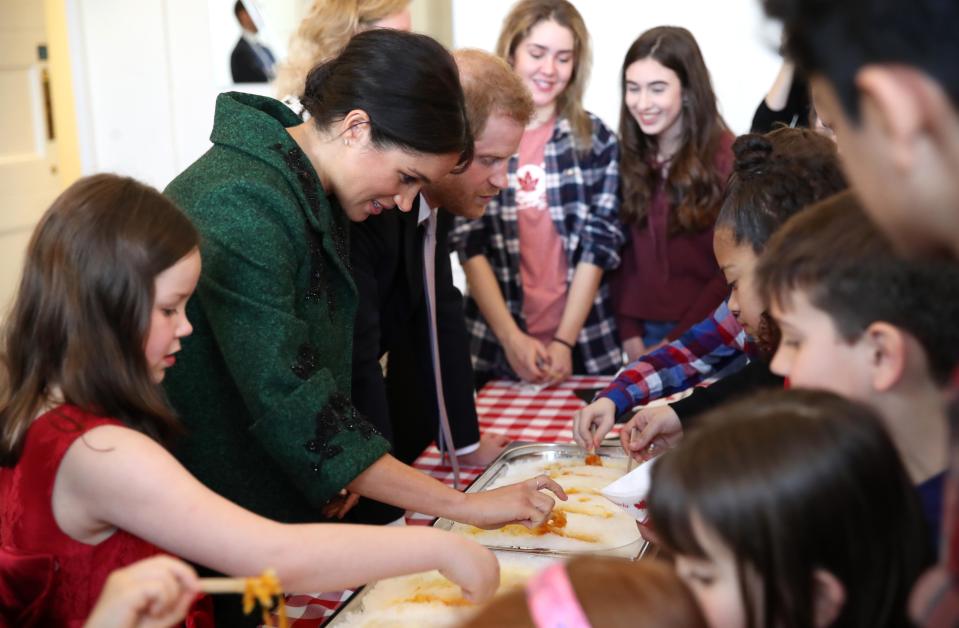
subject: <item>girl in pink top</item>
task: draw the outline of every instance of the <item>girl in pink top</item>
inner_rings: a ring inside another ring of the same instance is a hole
[[[615,136],[600,120],[582,108],[582,97],[590,66],[589,37],[580,13],[566,0],[520,0],[506,17],[496,52],[508,61],[532,93],[536,112],[521,141],[519,155],[509,163],[509,185],[487,207],[484,217],[471,221],[459,218],[450,241],[459,254],[469,285],[465,312],[470,330],[473,365],[479,382],[499,376],[539,383],[557,382],[574,372],[594,374],[614,373],[623,362],[605,272],[620,265],[619,251],[624,238],[619,219],[618,145]]]
[[[676,27],[657,27],[642,34],[628,50],[623,65],[622,83],[624,96],[620,117],[620,132],[623,203],[620,215],[629,228],[629,239],[623,251],[623,263],[613,280],[613,300],[624,348],[631,362],[666,338],[673,339],[715,310],[726,295],[725,281],[712,253],[713,227],[720,205],[722,193],[733,162],[731,148],[734,137],[719,114],[710,78],[697,43],[689,31]]]

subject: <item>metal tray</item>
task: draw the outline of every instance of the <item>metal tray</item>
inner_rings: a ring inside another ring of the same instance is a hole
[[[553,461],[564,459],[583,458],[583,449],[573,444],[514,442],[509,445],[487,468],[481,475],[468,486],[465,492],[472,493],[482,491],[503,474],[511,463],[535,460]],[[544,558],[566,559],[572,556],[587,554],[594,555],[611,555],[633,559],[637,559],[644,556],[651,546],[641,537],[638,541],[622,547],[590,552],[573,552],[537,549],[526,549],[511,547],[489,547],[496,553],[505,552],[540,556]],[[340,624],[346,615],[361,608],[366,594],[375,583],[359,588],[341,605],[324,625],[334,627]],[[605,457],[625,459],[626,455],[617,440],[607,439],[596,452]],[[453,525],[452,520],[440,518],[433,523],[434,526],[448,531]],[[629,548],[628,556],[624,556],[623,550]]]
[[[346,622],[344,618],[351,613],[362,609],[365,596],[372,590],[376,583],[369,583],[371,584],[356,589],[352,595],[339,607],[335,611],[323,625],[326,628],[338,626]],[[542,568],[544,568],[558,557],[535,557],[531,556],[532,559],[542,559],[543,563]],[[493,554],[499,554],[495,550]]]
[[[571,443],[540,443],[514,442],[508,446],[466,490],[467,494],[485,490],[506,471],[511,463],[535,461],[553,462],[558,460],[582,458],[584,454],[582,447]],[[493,550],[498,551],[561,557],[569,557],[579,555],[599,555],[613,556],[635,560],[643,556],[648,548],[648,542],[641,537],[635,541],[623,546],[591,551],[571,551],[503,546],[487,546]],[[595,452],[603,457],[625,459],[626,455],[617,439],[615,442],[606,439]],[[441,517],[434,522],[433,526],[446,530],[451,530],[455,522]]]

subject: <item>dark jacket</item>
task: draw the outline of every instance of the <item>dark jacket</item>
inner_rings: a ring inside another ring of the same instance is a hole
[[[419,201],[410,212],[390,211],[351,225],[351,257],[353,274],[360,296],[354,332],[352,393],[355,405],[393,444],[395,456],[410,464],[438,435],[439,415],[434,381],[423,265],[423,227],[418,228]],[[446,235],[453,220],[448,213],[440,209],[435,263],[436,275],[437,327],[444,395],[455,446],[460,448],[479,442],[479,431],[473,395],[473,373],[469,355],[469,342],[463,310],[463,297],[453,284],[449,250]],[[379,358],[388,352],[387,377],[383,376]]]
[[[263,59],[254,48],[255,44],[251,44],[247,39],[241,37],[232,51],[230,60],[231,72],[234,83],[260,83],[269,82],[272,77],[275,58],[271,51],[265,46],[259,46],[259,50],[269,61],[269,67],[265,64]]]
[[[184,341],[177,365],[166,374],[165,389],[188,430],[175,452],[190,471],[216,492],[261,515],[288,522],[321,520],[320,506],[390,449],[387,442],[350,405],[353,322],[357,302],[356,289],[348,269],[348,219],[335,201],[327,198],[309,161],[284,128],[301,122],[285,105],[270,98],[229,92],[218,97],[212,137],[213,147],[171,183],[165,192],[189,215],[201,234],[202,273],[198,289],[186,308],[195,332]]]

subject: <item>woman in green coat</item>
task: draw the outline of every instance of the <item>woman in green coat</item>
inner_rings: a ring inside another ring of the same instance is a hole
[[[563,497],[562,489],[546,477],[483,494],[464,495],[390,457],[387,443],[353,407],[349,401],[352,333],[357,294],[348,266],[348,220],[358,221],[395,207],[408,212],[421,186],[468,162],[472,147],[457,70],[447,50],[426,36],[376,29],[355,37],[340,56],[310,72],[301,101],[312,117],[304,124],[278,100],[231,92],[218,97],[212,140],[215,145],[170,184],[166,191],[192,219],[202,235],[203,270],[197,294],[187,308],[195,330],[165,383],[167,394],[188,428],[177,454],[190,471],[221,495],[264,516],[286,522],[321,521],[334,509],[343,490],[409,509],[489,528],[516,521],[536,526],[549,514],[554,500],[539,490],[547,487]]]

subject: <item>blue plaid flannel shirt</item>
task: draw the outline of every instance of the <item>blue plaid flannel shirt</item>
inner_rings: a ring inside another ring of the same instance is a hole
[[[728,301],[723,301],[712,314],[689,329],[681,337],[654,351],[643,355],[625,367],[607,387],[596,396],[612,399],[619,415],[635,406],[644,405],[662,397],[681,392],[710,378],[721,379],[741,369],[749,360],[757,358],[758,350],[753,339],[748,336],[728,307]]]
[[[553,222],[563,242],[568,268],[567,282],[571,282],[577,263],[587,262],[609,271],[619,266],[621,248],[625,240],[625,231],[619,219],[620,196],[619,187],[618,142],[613,132],[596,117],[589,114],[593,125],[592,146],[588,153],[577,152],[569,120],[558,118],[553,134],[544,149],[547,197]],[[508,309],[521,329],[527,330],[522,311],[523,294],[520,278],[519,240],[515,196],[518,159],[515,155],[509,163],[509,184],[487,207],[483,218],[473,220],[458,218],[450,235],[450,243],[462,263],[477,255],[486,255],[494,272]],[[576,340],[587,372],[591,374],[613,374],[622,364],[622,355],[612,307],[608,283],[605,274],[583,327]],[[475,373],[517,379],[508,363],[502,348],[480,313],[476,303],[467,293],[465,314],[471,338],[471,352]]]

